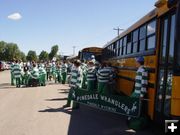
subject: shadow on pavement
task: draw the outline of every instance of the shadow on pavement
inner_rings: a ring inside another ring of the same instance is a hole
[[[69,88],[65,89],[58,89],[58,91],[69,92]]]
[[[67,109],[60,107],[62,108],[52,108],[48,107],[48,109],[40,110],[37,112],[61,112],[69,114],[73,113],[72,112],[71,110],[73,110],[71,108]]]
[[[56,101],[67,100],[67,98],[56,98],[52,99],[46,99],[46,101]]]
[[[68,94],[70,92],[66,91],[68,92],[63,91],[65,92],[58,92],[61,94]]]
[[[10,86],[12,84],[8,83],[4,83],[0,84],[0,86]]]
[[[79,109],[72,110],[71,108],[62,108],[64,107],[56,108],[52,108],[47,106],[47,109],[37,111],[41,113],[47,112],[45,113],[58,113],[60,112],[65,113],[71,116],[68,129],[68,135],[156,135],[152,130],[151,128],[140,131],[136,131],[129,129],[128,129],[126,121],[127,118],[124,116],[99,110],[97,109],[82,105],[81,104]]]
[[[16,88],[16,86],[11,86],[11,84],[9,83],[3,83],[1,84],[0,85],[0,89],[9,89]]]
[[[69,126],[68,135],[115,135],[128,134],[124,131],[128,129],[126,125],[126,118],[119,115],[107,112],[102,111],[97,109],[92,108],[82,105],[80,105],[80,109],[74,110],[72,110],[70,122]],[[134,133],[129,133],[130,134],[136,134]]]
[[[58,85],[55,83],[47,83],[47,85]]]
[[[72,110],[71,115],[71,117],[68,131],[68,135],[153,135],[155,134],[156,135],[156,130],[158,129],[148,128],[143,130],[137,131],[132,130],[127,127],[127,121],[126,123],[127,118],[128,117],[117,114],[112,113],[103,111],[97,109],[82,105],[80,105],[80,109],[74,110]],[[159,135],[158,132],[157,135]]]

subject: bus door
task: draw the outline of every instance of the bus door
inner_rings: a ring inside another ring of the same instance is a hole
[[[171,13],[167,15],[160,18],[160,25],[161,29],[160,36],[161,40],[160,41],[159,61],[158,72],[158,83],[156,96],[155,111],[155,117],[156,121],[165,123],[164,122],[164,120],[169,118],[170,117],[171,103],[172,82],[173,73],[174,53],[174,48],[175,28],[175,13]]]

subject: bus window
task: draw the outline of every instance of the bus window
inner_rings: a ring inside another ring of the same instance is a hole
[[[140,29],[140,38],[139,36],[140,42],[139,51],[144,51],[146,47],[145,48],[146,44],[146,24],[144,27],[143,25]]]
[[[145,38],[146,36],[146,26],[145,25],[141,27],[140,30],[140,40]]]
[[[113,44],[111,44],[111,57],[113,57]]]
[[[173,63],[174,57],[174,46],[175,42],[174,44],[175,39],[174,41],[175,35],[175,16],[174,14],[171,18],[171,27],[170,36],[171,34],[170,39],[170,45],[169,52],[168,63]]]
[[[109,57],[111,57],[111,44],[108,48],[109,53]]]
[[[114,44],[112,44],[111,47],[111,57],[115,56],[114,55],[114,51],[113,48]]]
[[[127,54],[126,53],[126,47],[127,41],[127,37],[124,37],[123,42],[123,55]]]
[[[170,103],[172,89],[172,85],[173,71],[171,70],[169,70],[167,76],[166,92],[165,97],[164,108],[164,112],[166,116],[169,116],[170,115],[171,101]]]
[[[156,21],[155,20],[151,22],[147,25],[147,49],[151,49],[155,48],[155,44],[156,36],[155,34],[156,30]]]
[[[139,52],[138,51],[138,38],[139,30],[135,30],[133,33],[133,46],[132,44],[133,48],[133,53]]]
[[[108,47],[106,47],[105,51],[105,55],[107,59],[109,56]]]
[[[113,50],[114,56],[115,58],[117,56],[117,52],[118,48],[117,50],[118,44],[119,41],[116,41],[113,46]]]
[[[140,40],[140,44],[139,51],[144,51],[145,49],[146,41],[147,40],[144,39]]]
[[[122,54],[123,48],[123,44],[122,40],[123,42],[122,38],[119,43],[119,52],[118,56],[121,56]]]
[[[108,55],[110,58],[111,54],[111,49],[109,45],[108,50]]]
[[[130,54],[131,52],[131,45],[132,47],[131,41],[132,37],[131,39],[131,33],[127,35],[127,54]]]
[[[159,87],[157,93],[156,109],[159,113],[161,110],[163,99],[162,101],[163,95],[163,91],[164,87],[163,86],[164,82],[164,78],[165,70],[163,69],[162,68],[159,72],[159,79],[158,77],[159,83],[158,81],[159,86],[157,87]]]
[[[147,25],[147,36],[148,36],[155,33],[156,31],[156,21],[155,20],[151,22]]]
[[[108,54],[108,47],[106,47],[105,52],[106,59],[109,55]]]
[[[111,55],[111,50],[109,45],[108,47],[108,57],[112,56]]]
[[[133,53],[139,52],[138,51],[138,42],[134,42],[133,45]]]
[[[115,55],[117,58],[119,51],[119,40],[117,41],[116,42]]]
[[[113,57],[113,44],[111,44],[111,57]]]
[[[155,39],[156,41],[155,34],[154,36],[148,37],[147,41],[148,49],[152,49],[155,48]]]
[[[168,24],[168,19],[165,19],[164,22],[163,34],[163,38],[161,39],[163,39],[162,44],[162,48],[161,61],[163,65],[165,62],[166,53],[167,43],[167,38]]]

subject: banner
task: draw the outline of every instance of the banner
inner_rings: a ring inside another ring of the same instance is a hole
[[[138,117],[140,113],[140,100],[137,98],[132,98],[127,96],[113,95],[106,95],[100,94],[96,92],[90,92],[86,90],[80,89],[75,89],[73,95],[73,100],[79,103],[85,104],[89,106],[101,109],[107,111],[133,117]]]

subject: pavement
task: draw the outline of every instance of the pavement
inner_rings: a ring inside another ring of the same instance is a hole
[[[74,110],[70,108],[63,109],[62,107],[66,102],[66,101],[69,88],[68,85],[56,84],[52,82],[48,82],[47,86],[40,87],[18,88],[10,85],[10,71],[4,71],[0,73],[0,135],[151,135],[156,134],[154,129],[148,128],[142,131],[135,131],[128,128],[126,122],[126,117],[120,115],[107,112],[96,109],[82,105],[81,104],[80,109]]]

